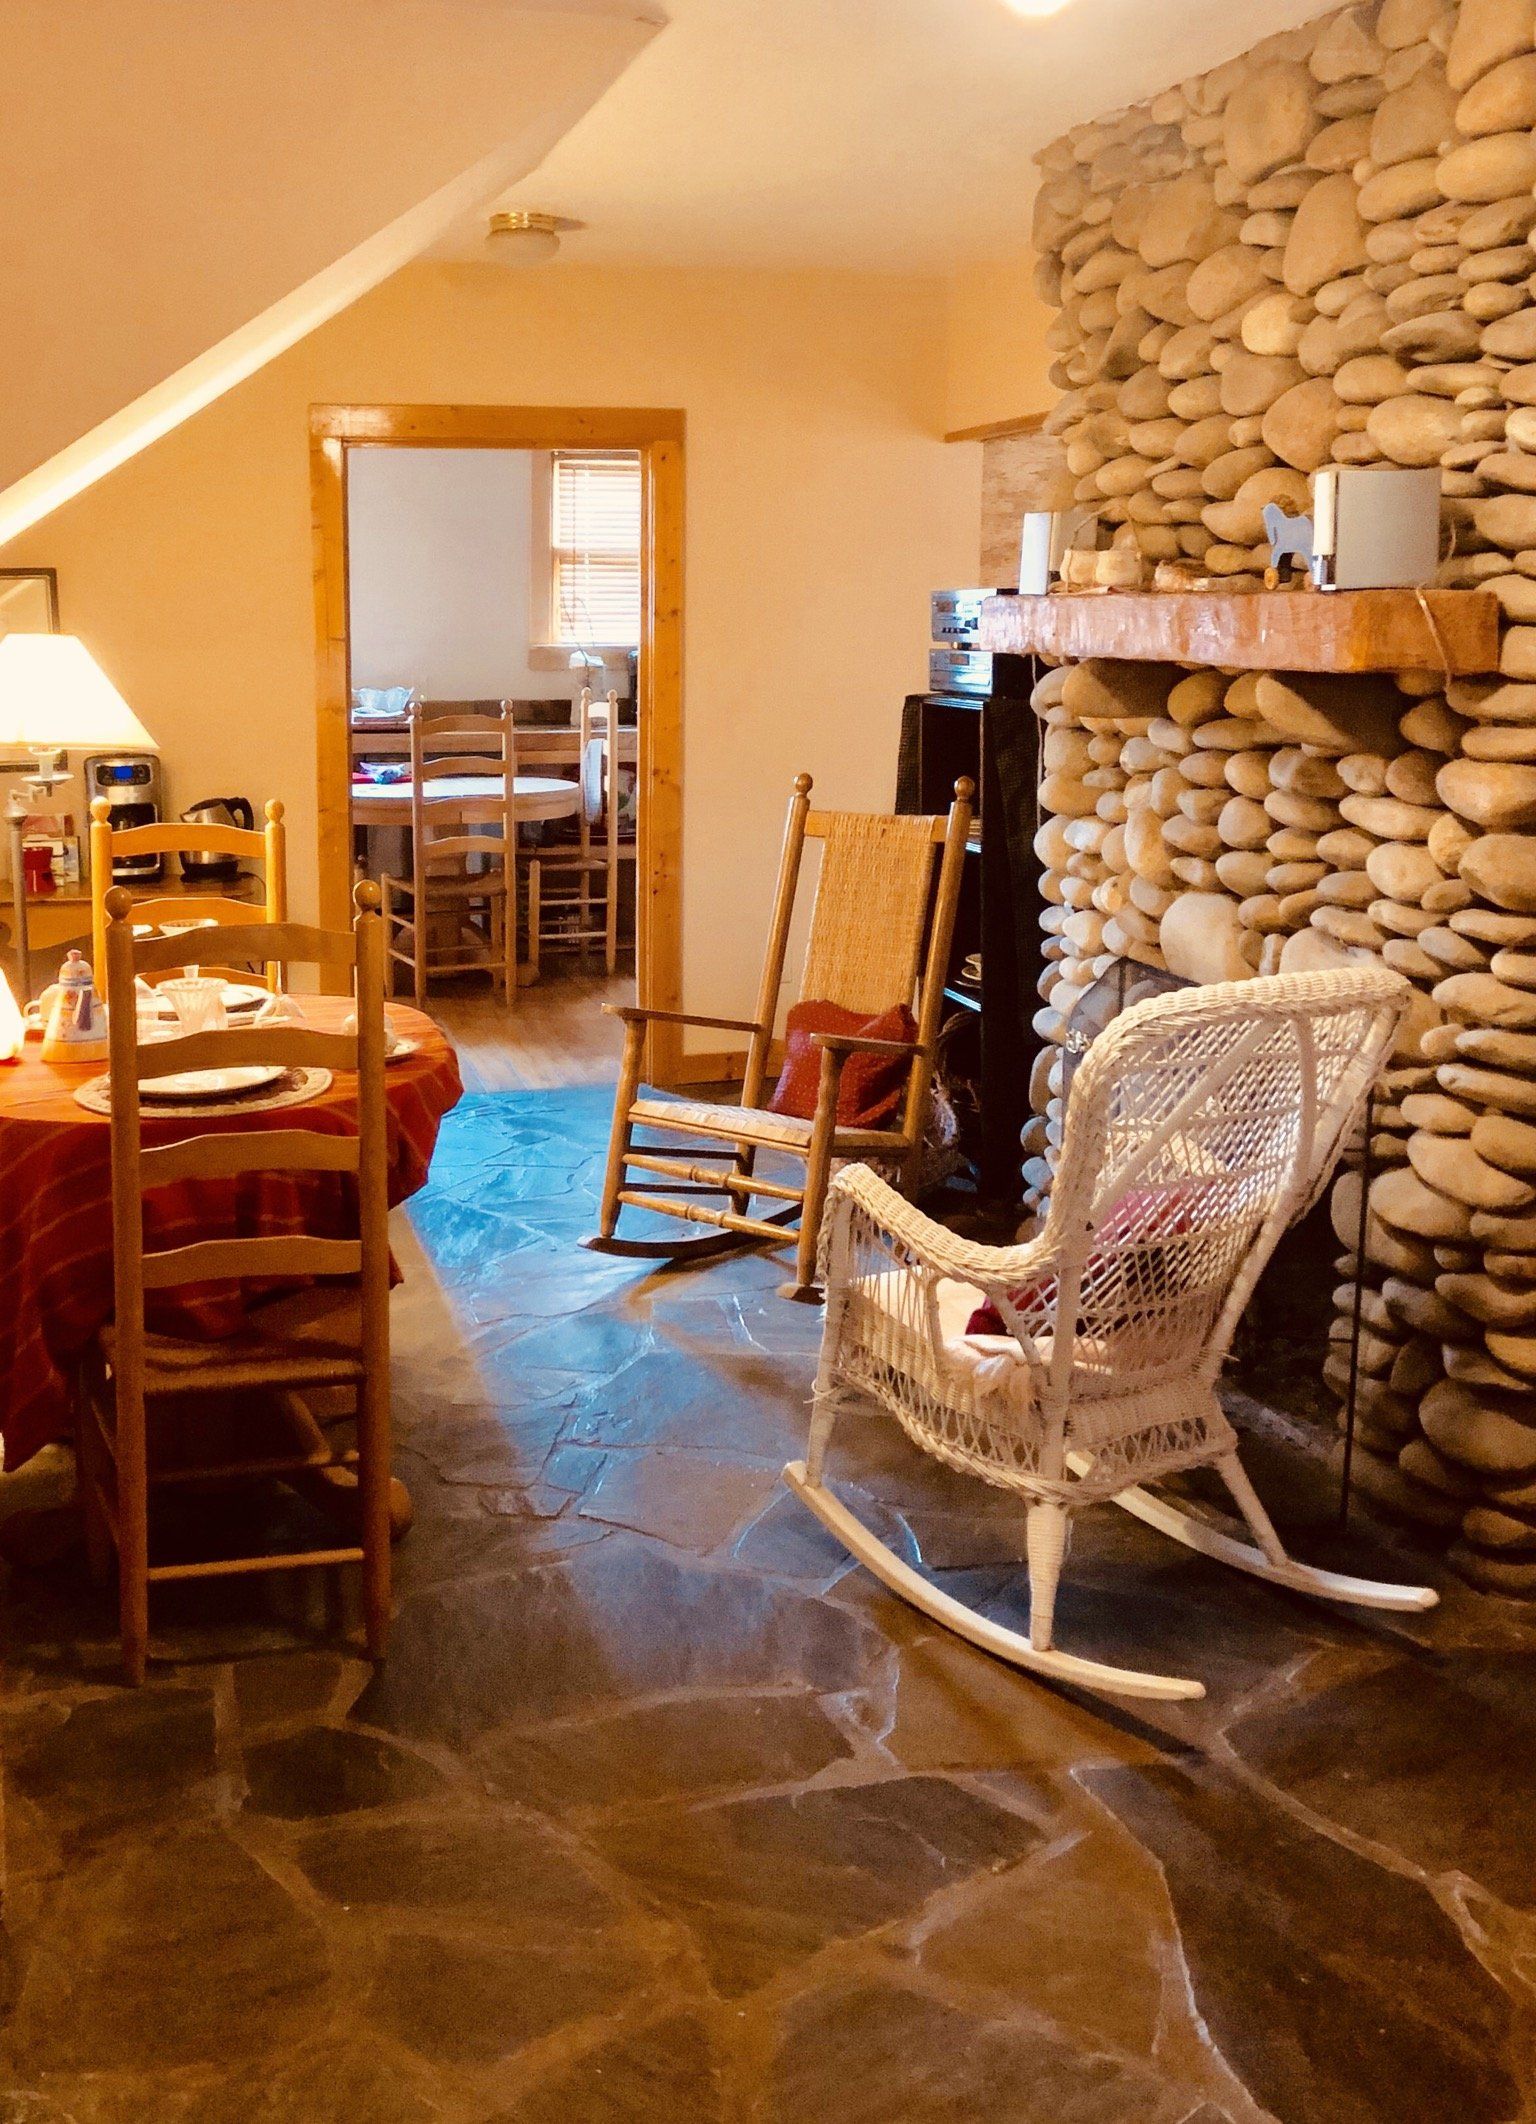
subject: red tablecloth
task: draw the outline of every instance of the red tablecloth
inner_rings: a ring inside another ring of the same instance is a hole
[[[0,1065],[0,1434],[7,1468],[19,1465],[46,1443],[71,1433],[75,1363],[92,1336],[112,1315],[112,1260],[109,1122],[80,1108],[72,1093],[102,1067],[43,1065],[37,1042],[28,1043],[23,1061]],[[328,1237],[356,1230],[346,1175],[280,1172],[176,1184],[145,1197],[145,1236],[150,1248],[185,1244],[198,1238],[311,1232]],[[404,1200],[424,1185],[441,1120],[462,1094],[456,1056],[439,1027],[415,1011],[391,1005],[391,1024],[420,1043],[418,1052],[387,1066],[391,1204]],[[145,1121],[146,1142],[172,1141],[208,1129],[307,1128],[330,1133],[355,1132],[355,1078],[339,1074],[326,1093],[304,1105],[259,1113]],[[159,1331],[217,1337],[236,1333],[247,1316],[240,1288],[226,1283],[156,1294],[148,1319]],[[352,1006],[342,999],[304,998],[305,1018],[318,1029],[338,1029]]]

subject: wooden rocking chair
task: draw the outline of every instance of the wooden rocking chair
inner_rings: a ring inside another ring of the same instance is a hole
[[[795,1280],[784,1295],[815,1300],[818,1236],[832,1162],[847,1157],[876,1158],[908,1176],[921,1145],[974,788],[961,779],[948,818],[821,812],[810,809],[811,776],[800,775],[791,801],[755,1018],[741,1021],[627,1006],[606,1006],[627,1029],[597,1236],[586,1243],[600,1250],[653,1259],[695,1258],[745,1244],[798,1245]],[[820,840],[824,846],[800,991],[802,1000],[833,1004],[867,1019],[915,1001],[916,1039],[901,1042],[841,1033],[815,1033],[820,1069],[814,1116],[808,1119],[766,1109],[762,1101],[805,840]],[[646,1025],[657,1020],[750,1035],[740,1105],[637,1097]],[[837,1116],[844,1069],[859,1054],[906,1060],[898,1117],[889,1127],[839,1126]],[[713,1236],[658,1242],[614,1237],[624,1204],[717,1228]],[[786,1154],[805,1163],[804,1181],[760,1178],[753,1167],[760,1151]],[[696,1139],[685,1158],[677,1146],[632,1143],[635,1127]],[[785,1205],[767,1218],[747,1214],[753,1197]],[[667,1188],[628,1178],[630,1168],[672,1184]],[[689,1197],[723,1195],[727,1206],[716,1208]]]
[[[1107,1499],[1198,1552],[1298,1592],[1394,1611],[1434,1606],[1433,1590],[1345,1577],[1291,1560],[1244,1471],[1215,1387],[1235,1326],[1283,1229],[1319,1197],[1394,1041],[1409,991],[1399,975],[1368,966],[1192,989],[1132,1006],[1094,1040],[1074,1079],[1047,1224],[1034,1242],[1000,1250],[967,1241],[929,1221],[863,1166],[844,1170],[833,1185],[826,1226],[827,1305],[807,1460],[785,1468],[786,1480],[820,1520],[891,1590],[980,1647],[1031,1671],[1107,1692],[1166,1699],[1203,1696],[1202,1683],[1102,1665],[1052,1648],[1053,1609],[1071,1512]],[[984,1618],[932,1585],[868,1531],[824,1483],[824,1457],[838,1412],[868,1398],[883,1406],[922,1450],[1024,1500],[1031,1611],[1027,1637]],[[1251,1532],[1191,1513],[1142,1487],[1146,1481],[1209,1464],[1221,1474]]]

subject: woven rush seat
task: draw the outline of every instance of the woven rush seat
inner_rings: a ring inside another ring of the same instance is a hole
[[[158,1395],[235,1391],[250,1387],[257,1373],[260,1386],[278,1389],[356,1384],[363,1374],[361,1300],[355,1287],[315,1287],[276,1298],[252,1311],[261,1333],[241,1333],[215,1342],[149,1332],[143,1337],[147,1392]],[[109,1367],[116,1362],[117,1327],[109,1323],[97,1338],[102,1358]]]
[[[764,1147],[780,1146],[804,1155],[810,1147],[814,1122],[762,1108],[710,1102],[638,1098],[629,1109],[632,1121],[649,1127],[716,1136],[726,1140],[746,1138]],[[834,1131],[833,1149],[878,1151],[883,1148],[901,1154],[906,1148],[901,1132],[839,1128]]]
[[[502,889],[498,873],[441,870],[433,868],[425,873],[425,882],[434,901],[483,901],[495,897]],[[415,888],[412,880],[391,877],[390,881],[396,901],[403,901],[413,896]]]

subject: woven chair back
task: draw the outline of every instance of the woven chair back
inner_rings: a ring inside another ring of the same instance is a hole
[[[1239,1314],[1282,1231],[1316,1200],[1393,1044],[1408,994],[1402,978],[1382,968],[1364,967],[1197,988],[1145,1002],[1122,1014],[1091,1046],[1073,1085],[1045,1237],[1057,1250],[1058,1272],[1034,1302],[1033,1333],[1055,1335],[1051,1375],[1061,1392],[1126,1395],[1185,1373],[1215,1380]]]
[[[871,1016],[913,1000],[929,908],[934,864],[938,850],[932,818],[839,813],[821,815],[817,821],[824,844],[800,989],[801,998],[830,1002]]]

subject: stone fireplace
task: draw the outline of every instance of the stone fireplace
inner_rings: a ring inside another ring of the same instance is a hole
[[[1360,1318],[1356,1477],[1382,1503],[1448,1538],[1457,1567],[1484,1588],[1536,1595],[1536,282],[1536,16],[1524,0],[1382,0],[1324,16],[1137,108],[1077,129],[1045,152],[1035,232],[1061,399],[1047,420],[1076,498],[1095,507],[1128,565],[1167,589],[997,600],[988,617],[990,646],[1051,663],[1034,699],[1045,726],[1040,839],[1048,940],[1025,1177],[1043,1190],[1060,1127],[1061,1038],[1075,1000],[1120,958],[1208,981],[1376,955],[1413,983],[1413,1010],[1376,1110],[1365,1223],[1358,1169],[1343,1172],[1331,1203],[1338,1255],[1328,1382],[1342,1394],[1358,1289]],[[1435,590],[1346,594],[1264,590],[1263,508],[1308,509],[1310,474],[1326,464],[1441,467],[1446,558]]]

